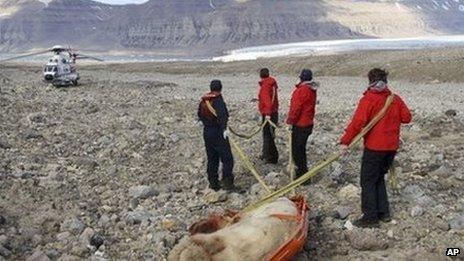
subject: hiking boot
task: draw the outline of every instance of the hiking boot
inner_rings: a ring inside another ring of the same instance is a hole
[[[360,228],[375,228],[379,227],[379,220],[377,219],[369,219],[362,217],[353,222],[353,225]]]
[[[219,184],[211,184],[210,183],[209,188],[217,192],[218,191],[222,188],[221,187]]]
[[[230,193],[238,193],[240,194],[244,192],[241,189],[241,188],[238,187],[233,184],[232,185],[228,185],[224,187],[225,190]]]
[[[392,221],[392,219],[390,215],[391,214],[380,214],[378,217],[380,221],[385,222],[383,223],[388,223]]]
[[[235,186],[233,182],[229,182],[223,181],[222,183],[225,190],[230,193],[237,193],[241,194],[245,192],[244,190],[243,190],[239,187]]]
[[[278,160],[270,160],[266,159],[265,162],[267,164],[278,164]]]

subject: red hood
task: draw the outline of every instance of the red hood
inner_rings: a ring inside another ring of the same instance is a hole
[[[299,88],[303,86],[306,86],[315,91],[317,90],[317,86],[314,82],[308,81],[302,81],[294,86],[297,88]]]
[[[372,88],[368,88],[364,93],[364,95],[368,94],[372,94],[385,96],[389,96],[392,92],[390,91],[388,85],[386,88],[380,91],[378,91]]]
[[[206,94],[202,97],[202,100],[211,100],[220,96],[221,96],[221,93],[219,92],[210,92]]]
[[[261,87],[263,84],[271,85],[270,86],[276,85],[276,80],[272,77],[269,77],[261,79],[261,80],[259,83]]]

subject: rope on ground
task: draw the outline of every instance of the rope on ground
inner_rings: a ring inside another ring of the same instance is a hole
[[[243,212],[248,212],[260,207],[263,205],[273,201],[280,197],[284,196],[295,189],[302,184],[316,175],[322,170],[338,159],[342,156],[342,152],[335,153],[325,160],[319,163],[314,167],[306,173],[294,181],[282,188],[264,197],[258,201],[250,205],[243,210]],[[393,101],[394,95],[393,92],[387,99],[384,106],[370,122],[364,127],[360,133],[356,136],[346,150],[351,150],[354,146],[358,144],[365,135],[383,118],[390,106]]]
[[[389,171],[389,177],[388,182],[392,190],[398,190],[399,188],[399,183],[397,174],[396,170],[394,166],[392,166]]]
[[[245,165],[250,171],[267,192],[268,193],[272,193],[272,190],[268,187],[263,179],[250,160],[246,155],[244,152],[238,145],[230,136],[229,140],[232,145],[232,146],[241,159],[242,161]]]
[[[254,137],[256,135],[262,131],[267,123],[265,120],[258,128],[251,133],[249,134],[242,134],[236,131],[230,127],[228,127],[229,131],[236,136],[245,139],[250,139]]]

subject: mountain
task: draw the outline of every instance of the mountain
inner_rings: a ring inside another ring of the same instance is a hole
[[[71,45],[75,47],[100,50],[145,50],[173,52],[190,56],[200,54],[216,54],[225,50],[249,46],[313,40],[379,37],[401,37],[443,34],[464,34],[464,0],[435,0],[431,1],[415,0],[313,0],[153,0],[141,5],[114,6],[87,0],[53,0],[47,4],[38,0],[0,0],[0,51],[15,51],[39,47],[48,47],[55,44]]]

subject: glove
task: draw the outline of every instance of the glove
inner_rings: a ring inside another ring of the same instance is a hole
[[[229,132],[227,131],[229,130],[225,130],[223,133],[223,137],[226,141],[227,140]]]
[[[199,127],[203,127],[203,125],[202,121],[198,120],[196,123],[197,126]]]

